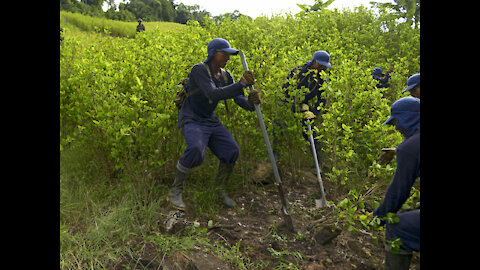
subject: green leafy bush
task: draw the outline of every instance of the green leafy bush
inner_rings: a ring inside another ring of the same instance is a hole
[[[281,162],[294,163],[295,155],[304,146],[309,147],[302,137],[301,114],[291,114],[289,106],[279,101],[283,96],[282,86],[291,69],[310,60],[315,51],[324,50],[330,53],[332,66],[328,74],[320,74],[327,82],[323,87],[328,101],[323,116],[316,120],[325,155],[324,171],[327,179],[352,187],[361,183],[367,175],[376,175],[369,179],[391,177],[393,170],[374,165],[382,147],[393,147],[401,141],[401,137],[390,128],[380,125],[389,115],[389,106],[399,97],[409,75],[419,72],[419,31],[397,21],[388,13],[374,14],[370,9],[356,8],[352,11],[323,11],[299,16],[287,15],[257,18],[253,21],[244,16],[235,21],[227,19],[221,21],[205,20],[205,27],[193,21],[177,31],[164,34],[154,30],[140,33],[133,39],[111,37],[89,38],[68,35],[69,28],[65,28],[66,37],[60,48],[60,130],[61,149],[72,143],[78,147],[89,148],[108,173],[112,175],[119,173],[130,176],[134,179],[143,179],[151,172],[160,172],[169,164],[174,164],[184,150],[184,140],[177,125],[177,110],[173,102],[178,83],[187,75],[193,65],[204,60],[207,54],[206,48],[209,41],[218,36],[229,40],[232,46],[245,52],[250,69],[254,71],[257,83],[254,87],[263,91],[262,110],[267,128],[271,138],[273,119],[282,119],[286,124],[281,145],[282,151],[290,154]],[[248,171],[247,162],[268,158],[255,114],[238,108],[230,99],[226,104],[219,103],[216,114],[237,140],[241,150],[240,165]],[[370,74],[376,65],[385,69],[391,64],[394,68],[390,87],[382,94]],[[232,56],[227,67],[237,81],[243,72],[239,56]]]

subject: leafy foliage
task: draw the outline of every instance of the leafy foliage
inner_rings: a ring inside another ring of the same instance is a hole
[[[399,22],[389,13],[374,14],[371,10],[361,7],[351,11],[333,11],[327,10],[295,16],[289,15],[257,18],[253,20],[242,16],[235,21],[228,18],[217,22],[207,18],[204,27],[192,21],[184,28],[166,35],[153,31],[141,32],[133,39],[109,37],[90,39],[68,36],[68,27],[64,29],[66,37],[60,50],[60,97],[61,149],[74,141],[76,146],[91,149],[95,157],[109,175],[127,175],[139,182],[153,172],[159,173],[179,158],[184,148],[183,138],[177,126],[177,110],[172,102],[177,89],[176,85],[187,75],[193,65],[205,59],[207,42],[216,37],[222,37],[230,41],[232,47],[244,51],[257,80],[256,88],[263,90],[262,110],[268,131],[271,135],[274,117],[286,122],[281,149],[285,153],[298,151],[299,145],[308,145],[301,136],[300,114],[291,114],[289,106],[279,101],[283,96],[282,86],[292,68],[310,59],[315,51],[324,50],[330,53],[332,66],[330,72],[318,74],[327,81],[323,86],[328,101],[321,119],[315,119],[325,155],[326,179],[352,187],[363,183],[368,174],[372,182],[379,178],[391,177],[393,170],[374,165],[381,148],[394,146],[402,140],[399,134],[381,124],[389,115],[389,107],[399,96],[409,75],[419,72],[419,30]],[[219,103],[216,114],[237,140],[242,151],[240,161],[266,159],[267,155],[255,114],[239,109],[230,99],[227,110],[224,103]],[[369,74],[375,66],[385,67],[391,63],[394,68],[390,87],[382,94]],[[238,81],[243,71],[239,57],[232,56],[227,67]]]

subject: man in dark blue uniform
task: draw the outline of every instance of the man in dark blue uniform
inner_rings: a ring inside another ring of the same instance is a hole
[[[207,45],[208,56],[205,61],[194,65],[191,70],[186,90],[187,94],[181,106],[178,118],[178,125],[181,129],[187,145],[186,149],[176,166],[177,170],[175,180],[170,189],[169,200],[175,208],[182,210],[186,207],[182,199],[183,183],[192,168],[201,165],[204,161],[207,145],[220,161],[215,183],[219,198],[226,206],[233,207],[237,204],[224,192],[239,154],[239,148],[233,137],[214,114],[214,110],[220,100],[233,99],[237,105],[248,111],[255,111],[254,104],[261,103],[257,92],[251,93],[247,98],[244,94],[244,88],[255,83],[252,71],[246,71],[238,82],[234,83],[232,75],[227,71],[222,70],[226,65],[231,55],[237,55],[239,51],[232,48],[227,40],[220,38],[215,38]],[[223,71],[227,74],[222,76]]]
[[[407,87],[401,92],[403,93],[407,91],[409,91],[411,95],[412,96],[417,98],[420,99],[420,73],[418,73],[411,76],[407,79]],[[395,148],[384,148],[380,157],[380,164],[387,164],[391,161],[395,154]]]
[[[307,128],[306,121],[318,117],[322,110],[317,108],[321,105],[324,107],[326,103],[326,99],[322,98],[321,95],[324,91],[320,91],[319,89],[325,81],[320,78],[319,72],[326,70],[331,67],[329,54],[325,51],[321,50],[314,53],[312,59],[301,66],[297,66],[291,70],[289,76],[288,74],[287,79],[296,78],[296,84],[293,89],[300,89],[304,87],[309,90],[304,96],[302,96],[298,104],[294,101],[291,100],[291,93],[292,87],[289,82],[285,83],[282,87],[285,93],[284,103],[291,103],[291,112],[304,112],[304,117],[302,120],[302,124],[305,129]],[[279,156],[278,142],[279,138],[278,131],[276,133],[274,127],[274,153],[277,159]],[[321,158],[321,146],[319,141],[315,139],[315,146],[319,163]],[[304,130],[302,134],[305,140],[309,141],[309,137]],[[276,118],[274,121],[275,126],[283,126]],[[317,136],[313,124],[312,127],[314,139]]]
[[[397,213],[408,198],[412,187],[415,181],[420,175],[420,99],[413,97],[403,97],[391,105],[391,116],[385,121],[384,125],[387,124],[395,125],[396,129],[406,138],[396,148],[396,153],[397,167],[393,179],[388,188],[383,201],[378,208],[374,210],[373,215],[382,218],[386,217],[388,213]],[[402,243],[399,252],[393,252],[386,244],[386,252],[385,269],[403,269],[408,270],[413,251],[420,251],[420,210],[414,210],[395,215],[399,218],[399,223],[386,223],[386,240],[391,241],[394,239],[399,238]]]
[[[390,73],[393,71],[393,67],[390,67],[386,74],[383,74],[383,70],[381,68],[377,67],[375,67],[372,74],[372,78],[378,81],[378,84],[375,86],[378,88],[386,88],[390,86],[389,81],[390,77]]]
[[[407,88],[406,88],[401,92],[403,93],[407,91],[409,91],[411,95],[411,96],[416,97],[420,99],[420,72],[409,77],[407,81]]]

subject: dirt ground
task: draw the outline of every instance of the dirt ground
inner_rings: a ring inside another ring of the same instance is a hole
[[[282,176],[283,188],[289,204],[288,209],[293,221],[295,234],[288,234],[281,212],[281,203],[275,184],[260,184],[263,188],[240,194],[231,195],[238,205],[238,209],[230,209],[224,206],[207,233],[211,243],[220,243],[229,249],[240,243],[239,250],[247,256],[251,265],[257,265],[257,269],[271,269],[292,263],[299,269],[313,270],[324,269],[384,269],[384,251],[382,242],[375,244],[367,233],[355,234],[334,226],[335,221],[332,214],[332,209],[326,208],[322,210],[315,207],[314,199],[319,194],[319,186],[313,169],[306,168],[302,179],[294,179],[286,174]],[[238,269],[225,260],[200,248],[187,252],[178,252],[169,257],[158,258],[158,253],[153,246],[148,246],[143,250],[142,259],[138,260],[136,269],[198,269],[202,270],[219,269]],[[337,198],[332,198],[333,186],[328,181],[324,181],[327,200],[337,201],[346,195],[341,195]],[[420,269],[419,254],[414,254],[411,264],[410,269]],[[186,212],[181,214],[183,219],[192,221],[196,218],[187,207]],[[264,175],[257,178],[272,178],[265,183],[272,183],[273,179],[271,175]],[[265,174],[265,168],[258,168],[257,174]],[[172,209],[167,207],[162,210],[166,216]],[[166,233],[176,233],[174,228]],[[206,224],[209,220],[199,221]],[[337,229],[332,232],[333,227]]]

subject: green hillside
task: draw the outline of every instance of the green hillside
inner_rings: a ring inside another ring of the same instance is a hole
[[[128,22],[106,19],[107,18],[93,17],[65,11],[60,11],[60,26],[64,27],[65,25],[70,26],[74,26],[84,31],[107,33],[110,35],[120,37],[127,37],[131,38],[135,37],[137,22]],[[155,30],[162,33],[172,30],[178,30],[184,28],[186,25],[170,22],[148,22],[144,21],[143,24],[145,25],[146,31],[150,31]]]

